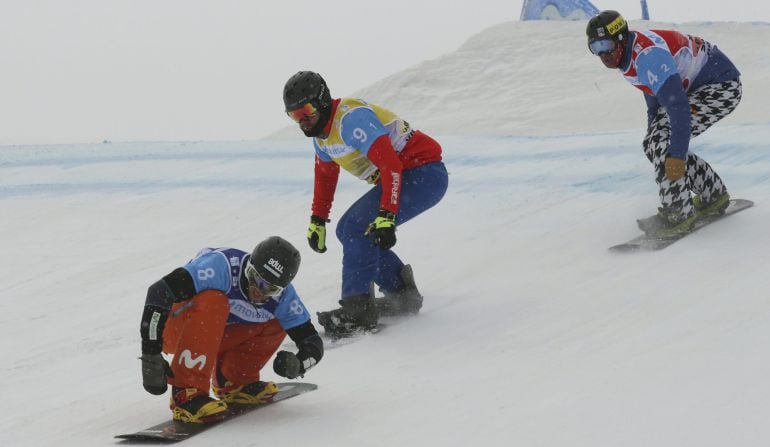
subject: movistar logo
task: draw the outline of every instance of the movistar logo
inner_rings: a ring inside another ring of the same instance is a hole
[[[230,311],[232,315],[248,322],[261,323],[268,321],[276,317],[266,309],[248,304],[242,300],[234,299],[229,299],[230,307]]]
[[[199,370],[203,369],[206,363],[207,358],[206,355],[200,355],[194,358],[193,357],[191,351],[186,349],[179,354],[179,358],[178,363],[183,364],[186,368],[191,369],[197,366]]]

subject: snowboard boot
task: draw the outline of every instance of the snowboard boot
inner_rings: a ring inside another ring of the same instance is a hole
[[[222,419],[227,408],[227,404],[223,401],[211,398],[208,392],[194,388],[190,388],[172,387],[172,393],[170,407],[173,413],[173,420],[191,423],[207,423],[216,421]]]
[[[339,303],[341,307],[335,310],[317,313],[319,324],[324,327],[326,333],[332,336],[343,336],[352,334],[356,332],[371,331],[377,327],[378,317],[377,307],[374,299],[371,294],[340,300]]]
[[[268,382],[258,381],[245,385],[236,385],[226,380],[224,386],[220,387],[216,385],[213,388],[215,395],[224,402],[228,404],[248,404],[253,405],[271,402],[273,398],[279,391],[277,384],[273,382]]]
[[[384,298],[375,299],[380,316],[388,316],[413,315],[418,313],[422,306],[423,301],[423,297],[418,290],[414,278],[412,267],[409,265],[404,265],[400,271],[400,275],[403,282],[403,287],[391,292],[384,291]]]
[[[690,231],[696,222],[701,216],[699,213],[695,212],[689,216],[684,216],[680,210],[668,207],[660,207],[657,214],[645,219],[638,219],[637,223],[640,229],[650,236],[658,237],[663,239],[675,237]]]
[[[707,204],[702,201],[701,197],[697,195],[693,197],[693,205],[696,211],[701,217],[722,215],[729,205],[730,197],[729,193],[725,192],[723,194],[717,195],[710,200]]]

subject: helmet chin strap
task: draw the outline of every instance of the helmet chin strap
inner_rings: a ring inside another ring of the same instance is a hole
[[[620,66],[621,61],[623,57],[625,48],[625,42],[619,40],[618,45],[618,49],[616,53],[617,53],[615,59],[615,66],[619,68]]]
[[[609,61],[605,61],[605,57],[602,57],[602,61],[607,68],[616,69],[620,67],[620,64],[623,58],[624,52],[624,46],[619,42],[617,48],[610,53],[609,52],[610,57],[613,57],[613,59]]]

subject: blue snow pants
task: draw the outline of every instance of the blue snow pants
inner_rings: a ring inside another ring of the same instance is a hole
[[[385,291],[393,291],[403,286],[403,282],[400,277],[400,271],[404,264],[392,249],[384,250],[372,244],[372,236],[364,236],[367,226],[374,221],[378,213],[382,187],[378,184],[356,201],[342,216],[336,227],[336,234],[343,247],[343,258],[341,298],[345,299],[368,294],[370,285],[372,281]],[[397,230],[405,223],[435,205],[443,198],[448,186],[448,176],[444,163],[440,162],[433,162],[403,171],[399,210],[396,216]]]

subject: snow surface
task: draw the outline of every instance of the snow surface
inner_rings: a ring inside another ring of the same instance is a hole
[[[572,41],[579,27],[510,22],[482,31],[456,52],[389,77],[362,92],[440,138],[450,173],[450,192],[436,208],[399,229],[397,251],[413,267],[426,303],[423,312],[355,343],[331,350],[303,380],[319,384],[319,390],[234,421],[185,442],[186,446],[396,446],[766,446],[770,441],[770,337],[768,202],[770,198],[770,123],[765,108],[770,58],[754,49],[757,38],[767,39],[770,25],[737,23],[686,24],[682,26],[719,44],[744,72],[745,101],[734,114],[694,141],[692,148],[715,166],[735,197],[753,199],[757,206],[706,228],[660,252],[620,255],[606,249],[638,234],[633,219],[653,213],[658,201],[651,168],[641,152],[645,108],[641,96],[578,45],[549,62],[542,59]],[[141,387],[138,326],[147,286],[194,255],[202,246],[250,247],[269,234],[282,234],[300,247],[304,261],[295,285],[311,311],[330,309],[338,300],[341,250],[333,236],[327,254],[314,254],[304,242],[312,185],[312,149],[309,140],[296,138],[241,142],[154,142],[1,147],[0,152],[1,261],[0,314],[0,376],[6,407],[0,418],[0,446],[113,445],[112,436],[140,429],[168,418],[167,396],[150,396]],[[342,175],[331,224],[367,186]],[[279,380],[268,366],[263,378]]]

